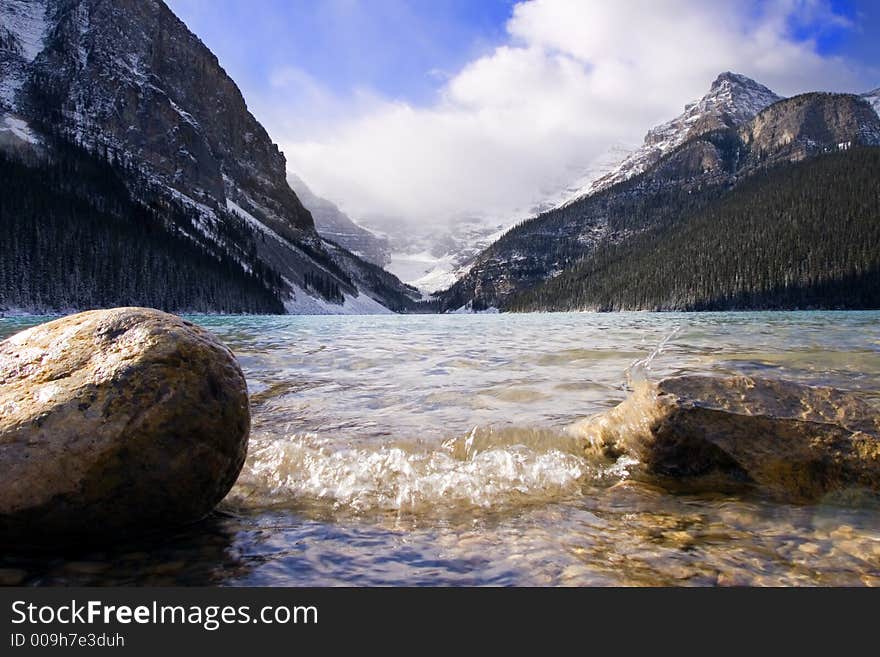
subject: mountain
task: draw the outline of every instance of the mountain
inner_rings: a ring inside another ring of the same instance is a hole
[[[389,263],[390,249],[388,238],[377,235],[357,224],[330,201],[315,195],[302,179],[294,174],[288,174],[288,182],[305,207],[311,212],[317,232],[323,237],[334,242],[362,258],[381,267]]]
[[[451,224],[442,231],[425,232],[409,231],[402,235],[395,231],[391,236],[392,252],[389,268],[402,279],[429,293],[444,289],[466,274],[481,252],[517,223],[517,217],[540,214],[616,184],[646,170],[668,152],[679,146],[691,136],[713,127],[740,125],[753,117],[757,112],[782,98],[765,87],[743,76],[728,72],[720,75],[706,96],[686,106],[682,115],[648,132],[641,149],[631,152],[618,145],[613,147],[588,168],[572,176],[574,182],[546,192],[546,201],[511,217],[500,217],[490,221],[473,219]]]
[[[869,103],[861,97],[851,94],[809,93],[794,97],[773,106],[755,117],[739,135],[749,154],[744,166],[753,166],[777,162],[794,162],[834,150],[845,150],[856,144],[874,146],[880,145],[880,118]]]
[[[880,115],[880,87],[869,92],[862,94],[862,97],[870,103],[876,112]]]
[[[167,261],[166,254],[180,247],[223,261],[231,285],[244,285],[256,276],[263,291],[275,300],[271,310],[336,312],[374,310],[408,310],[420,295],[385,272],[381,275],[344,248],[325,242],[315,229],[313,218],[287,182],[285,157],[247,107],[242,94],[207,47],[159,0],[3,0],[0,10],[0,144],[5,154],[55,180],[57,199],[71,195],[117,222],[124,205],[131,213],[143,207],[153,238],[154,262]],[[197,309],[232,311],[253,310],[250,305],[198,294],[200,272],[183,262],[176,264],[193,289],[181,297],[166,297],[165,309],[188,310],[193,299],[200,298]],[[53,169],[62,158],[74,175],[108,164],[107,176],[118,179],[125,191],[115,187],[109,199],[102,184],[64,184]],[[66,283],[97,287],[88,270],[61,273],[49,286],[62,292],[56,299],[42,294],[39,307],[49,310],[76,296],[66,292]],[[156,296],[151,288],[166,285],[170,273],[159,270],[127,296],[107,298],[101,303],[118,305]],[[68,243],[42,244],[49,235],[37,231],[20,239],[48,252],[72,248]],[[113,255],[95,250],[92,257],[114,259],[135,247],[116,240]],[[0,305],[10,305],[8,290],[0,290]],[[101,241],[101,233],[83,234],[83,239]],[[35,231],[33,223],[18,224],[18,230]],[[22,254],[6,253],[15,262],[23,262]],[[3,214],[3,230],[15,219]],[[71,255],[71,261],[85,267],[87,262]]]
[[[606,173],[591,180],[571,196],[566,203],[607,188],[641,173],[657,163],[666,154],[671,152],[689,139],[709,131],[724,128],[737,128],[745,124],[762,110],[783,98],[766,87],[745,76],[725,71],[717,77],[707,94],[697,101],[686,105],[681,115],[648,131],[642,147],[631,153]]]
[[[584,169],[570,172],[570,181],[545,191],[543,201],[535,206],[508,215],[491,217],[469,216],[453,222],[444,221],[433,227],[412,227],[402,230],[399,222],[374,218],[366,219],[370,228],[387,236],[390,252],[386,267],[402,279],[429,295],[449,287],[458,279],[466,275],[478,256],[505,232],[527,216],[535,216],[607,188],[643,172],[690,138],[714,127],[738,127],[746,123],[764,108],[783,98],[750,78],[726,71],[717,77],[705,97],[687,105],[681,115],[649,131],[641,148],[632,151],[619,144],[612,147]],[[864,96],[876,103],[880,97],[879,90]]]
[[[450,287],[460,275],[466,272],[469,265],[478,254],[503,234],[505,226],[482,217],[462,218],[456,221],[442,222],[435,226],[426,225],[402,227],[398,221],[393,219],[385,222],[373,217],[370,224],[371,228],[387,236],[390,251],[386,268],[400,278],[427,294]]]
[[[760,101],[769,97],[760,86],[741,76],[724,73],[715,82],[706,98],[719,97],[719,89],[729,89],[733,81],[751,91],[738,96],[746,100],[740,111],[717,111],[718,104],[700,101],[697,105],[708,108],[706,116],[692,113],[684,123],[686,136],[647,166],[644,171],[517,225],[477,257],[469,272],[447,290],[437,295],[443,309],[499,307],[520,309],[544,307],[553,309],[581,307],[561,289],[553,301],[523,301],[530,290],[537,290],[576,267],[581,276],[590,270],[585,263],[599,254],[614,253],[621,268],[629,267],[629,252],[649,234],[654,239],[692,217],[709,216],[740,193],[745,184],[775,168],[793,167],[819,157],[880,145],[880,119],[863,97],[849,94],[811,93],[775,102],[744,121]],[[855,207],[862,213],[875,212],[875,185],[856,192]],[[637,303],[611,302],[611,307],[687,307],[645,296]],[[677,141],[666,129],[672,122],[650,132]],[[865,236],[863,232],[848,234],[851,239]],[[783,242],[778,249],[783,254],[788,247]],[[735,98],[737,94],[725,92],[723,96]],[[831,173],[824,183],[835,182]],[[766,220],[786,220],[785,215]],[[825,263],[829,268],[843,263]],[[595,306],[608,307],[607,300]],[[573,290],[575,286],[569,283],[564,289]]]
[[[54,312],[125,304],[202,312],[284,313],[284,282],[277,273],[250,256],[256,248],[254,234],[244,222],[220,221],[210,239],[199,231],[203,216],[191,206],[176,201],[145,203],[134,197],[128,186],[132,173],[122,173],[102,156],[91,154],[68,142],[43,138],[36,142],[42,153],[28,157],[24,145],[15,149],[14,142],[31,145],[27,138],[39,139],[14,122],[15,130],[0,133],[5,145],[0,148],[0,277],[0,310]]]
[[[668,225],[645,231],[624,243],[604,245],[558,276],[511,297],[504,306],[514,311],[557,310],[696,310],[832,308],[839,309],[880,308],[880,197],[875,186],[880,174],[880,147],[841,150],[790,165],[772,167],[745,180],[734,192],[726,194],[702,210],[691,212]]]

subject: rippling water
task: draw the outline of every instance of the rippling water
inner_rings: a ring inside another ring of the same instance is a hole
[[[655,378],[680,373],[746,373],[860,390],[880,409],[880,312],[794,312],[674,314],[636,313],[346,317],[195,317],[234,348],[248,379],[254,412],[249,458],[238,483],[213,518],[175,535],[96,553],[0,557],[0,583],[65,584],[244,584],[267,585],[404,584],[625,585],[688,584],[880,584],[880,513],[872,509],[783,505],[755,497],[674,494],[629,479],[626,459],[612,465],[586,461],[569,427],[626,397],[629,375]],[[0,338],[40,320],[36,318],[0,319]]]

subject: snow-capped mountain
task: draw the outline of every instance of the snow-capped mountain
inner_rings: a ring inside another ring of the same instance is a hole
[[[316,195],[300,177],[288,172],[288,182],[303,204],[311,213],[315,223],[315,227],[320,235],[342,246],[360,257],[379,266],[386,266],[390,259],[390,248],[387,238],[376,234],[359,225],[332,202]]]
[[[646,171],[690,139],[715,129],[740,129],[763,110],[784,98],[765,86],[743,75],[725,71],[715,79],[707,93],[700,99],[686,105],[682,114],[649,130],[641,147],[632,151],[619,144],[605,152],[583,171],[573,173],[572,182],[555,190],[548,190],[543,202],[531,208],[525,208],[504,217],[466,219],[435,230],[396,230],[394,222],[370,222],[370,229],[388,235],[391,251],[387,267],[399,277],[428,294],[444,289],[468,273],[477,256],[517,223],[606,189]],[[880,110],[880,89],[862,95]]]
[[[724,72],[717,77],[707,94],[697,101],[686,105],[683,113],[671,120],[649,130],[642,146],[604,173],[595,177],[573,192],[562,204],[568,203],[611,186],[641,173],[693,136],[718,128],[737,128],[745,124],[762,110],[783,98],[766,87],[745,76],[730,72]]]
[[[240,91],[213,54],[161,0],[1,0],[0,5],[0,145],[31,141],[61,141],[110,162],[138,202],[154,207],[170,204],[184,207],[194,218],[191,226],[168,220],[161,229],[184,235],[212,253],[232,257],[239,265],[237,276],[265,270],[268,277],[281,282],[273,290],[290,312],[299,312],[307,296],[342,311],[364,293],[378,304],[398,310],[407,308],[418,295],[390,275],[344,249],[326,243],[316,231],[313,218],[287,182],[285,157],[249,110]],[[230,226],[238,233],[234,240],[226,234]]]
[[[512,223],[495,223],[484,218],[462,219],[449,225],[440,227],[435,230],[420,230],[416,229],[402,230],[389,227],[387,234],[391,250],[386,268],[400,278],[426,294],[447,288],[459,277],[465,273],[475,257],[490,244],[499,238]]]
[[[871,105],[869,96],[815,92],[784,99],[742,76],[724,73],[715,81],[708,95],[676,119],[649,131],[645,148],[599,182],[596,190],[517,225],[480,253],[452,287],[435,295],[444,309],[503,307],[528,291],[548,283],[596,253],[626,252],[624,245],[660,232],[685,217],[711,207],[720,198],[732,198],[758,173],[800,163],[832,153],[845,153],[857,146],[880,147],[880,118]],[[572,281],[565,277],[561,295],[574,294]],[[765,103],[769,104],[752,116],[753,110]]]
[[[573,201],[641,173],[693,136],[716,128],[741,126],[763,109],[782,98],[766,87],[744,76],[729,72],[719,75],[703,98],[686,106],[683,114],[649,131],[641,148],[632,152],[619,145],[612,147],[590,166],[573,176],[573,182],[548,191],[542,203],[494,220],[472,219],[454,223],[444,229],[421,234],[411,231],[401,237],[391,237],[392,253],[388,267],[400,278],[428,293],[443,289],[467,273],[476,256],[517,223]]]
[[[641,173],[693,136],[721,127],[736,128],[746,123],[764,108],[782,98],[766,87],[742,75],[726,72],[719,75],[706,95],[687,106],[681,115],[650,130],[641,148],[631,151],[620,145],[611,148],[583,171],[574,173],[572,183],[548,191],[542,203],[494,220],[473,219],[452,224],[445,229],[422,233],[409,231],[404,235],[391,237],[392,253],[388,268],[403,280],[428,293],[444,289],[466,274],[477,256],[515,224],[611,186]]]
[[[880,87],[871,91],[861,95],[872,105],[876,112],[880,115]]]

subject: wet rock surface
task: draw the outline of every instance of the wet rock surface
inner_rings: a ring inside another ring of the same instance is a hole
[[[209,332],[173,315],[145,308],[119,308],[76,314],[15,334],[0,345],[0,538],[20,544],[109,536],[184,524],[204,517],[226,495],[241,470],[246,454],[250,421],[246,381],[230,350]]]
[[[723,488],[732,484],[753,485],[789,502],[813,502],[880,493],[880,418],[875,410],[856,394],[831,388],[805,386],[790,382],[746,377],[683,376],[640,385],[624,403],[584,425],[588,451],[613,457],[628,453],[638,459],[648,474],[704,489]]]

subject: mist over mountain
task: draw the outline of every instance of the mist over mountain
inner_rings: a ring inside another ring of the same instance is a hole
[[[872,105],[872,106],[879,115],[880,113],[880,87],[870,92],[865,93],[861,95]]]
[[[306,208],[310,211],[314,220],[316,229],[321,236],[333,241],[366,260],[379,266],[383,266],[389,263],[390,247],[388,238],[378,235],[359,225],[330,201],[314,194],[304,181],[293,173],[289,173],[287,178],[290,185]]]
[[[607,172],[597,176],[585,186],[574,193],[566,202],[570,202],[589,194],[605,189],[645,171],[688,139],[714,129],[739,127],[768,106],[783,98],[752,79],[730,72],[725,72],[718,76],[707,94],[697,101],[686,106],[683,113],[672,120],[650,129],[646,135],[642,147],[629,154]]]
[[[390,247],[389,266],[400,278],[429,293],[444,289],[466,275],[481,253],[524,217],[536,216],[570,204],[648,171],[668,155],[690,140],[713,131],[736,130],[745,125],[763,110],[784,98],[767,87],[743,75],[728,71],[718,75],[704,96],[685,106],[681,115],[648,130],[641,147],[631,150],[615,146],[598,159],[593,167],[583,172],[572,172],[572,183],[547,192],[544,202],[503,217],[481,216],[477,213],[459,220],[439,221],[425,227],[403,226],[393,218],[375,222],[375,227],[388,235]],[[862,96],[877,105],[880,94],[876,91]]]
[[[583,292],[598,275],[598,257],[609,263],[612,251],[618,272],[631,266],[653,280],[661,279],[659,273],[644,271],[636,256],[649,244],[667,249],[651,262],[676,263],[672,250],[709,249],[706,258],[734,258],[735,250],[717,252],[707,232],[686,233],[704,240],[697,244],[678,244],[668,235],[685,235],[684,224],[720,212],[721,204],[734,204],[747,183],[781,169],[795,168],[836,153],[841,163],[837,169],[820,169],[821,175],[785,178],[819,184],[829,198],[838,198],[841,172],[847,170],[849,159],[872,165],[873,160],[861,151],[880,146],[880,120],[867,95],[810,93],[782,100],[767,88],[743,76],[723,72],[703,99],[686,107],[682,116],[649,131],[644,146],[574,200],[519,224],[476,257],[473,265],[452,287],[438,295],[445,309],[494,307],[518,309],[634,308],[690,308],[700,304],[722,307],[750,307],[749,286],[765,284],[748,278],[735,266],[722,266],[713,297],[668,297],[653,295],[615,297],[614,286],[605,286],[600,299]],[[829,276],[856,276],[874,264],[849,262],[846,245],[858,254],[879,211],[875,185],[847,186],[852,196],[844,206],[852,212],[828,211],[825,227],[839,248],[824,262],[813,261],[806,271],[774,261],[775,275],[783,282],[797,280],[811,306],[857,306],[868,298],[858,292],[849,300],[838,300],[826,284],[826,295],[809,293],[810,288]],[[811,222],[803,231],[792,230],[774,250],[783,263],[805,256],[803,250],[822,238]],[[788,222],[797,205],[787,210],[769,202],[770,191],[749,207],[767,222]],[[724,227],[735,235],[751,226],[742,216],[733,212]],[[736,257],[751,258],[753,254],[745,248]],[[679,287],[697,286],[696,281],[683,281]],[[759,303],[772,305],[772,295]]]

